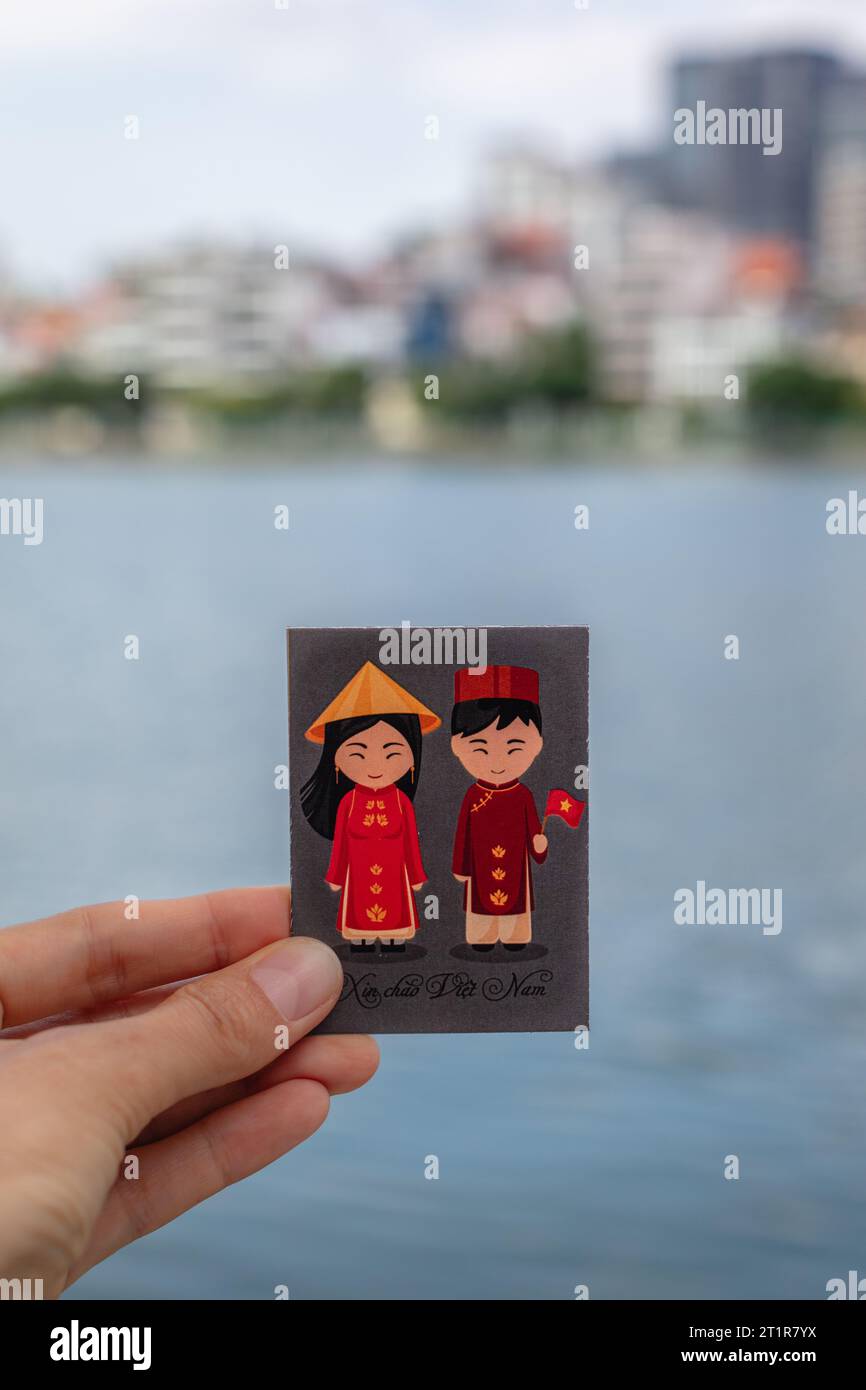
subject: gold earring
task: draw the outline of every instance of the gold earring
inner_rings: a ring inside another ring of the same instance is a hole
[[[335,763],[335,779],[337,783],[339,780],[339,770]]]
[[[410,770],[410,780],[413,785],[414,783],[414,763]]]

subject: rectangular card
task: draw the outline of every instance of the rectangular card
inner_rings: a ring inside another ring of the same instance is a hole
[[[393,1033],[552,1031],[588,1026],[588,628],[579,627],[415,628],[406,623],[396,629],[292,629],[287,633],[289,684],[289,777],[293,932],[317,937],[337,950],[346,973],[342,998],[319,1031]]]

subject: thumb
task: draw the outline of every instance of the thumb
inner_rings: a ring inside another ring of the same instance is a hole
[[[116,1024],[119,1043],[145,1063],[137,1102],[146,1113],[144,1124],[166,1108],[196,1093],[234,1082],[263,1068],[315,1027],[335,1005],[342,986],[342,967],[333,950],[313,938],[293,938],[268,947],[242,962],[185,984],[153,1010]],[[143,1116],[132,1116],[136,1124]]]
[[[0,1053],[0,1111],[17,1106],[13,1142],[0,1143],[0,1272],[34,1270],[51,1278],[79,1257],[116,1174],[125,1148],[157,1114],[189,1096],[239,1080],[263,1068],[325,1018],[339,996],[343,977],[338,958],[326,945],[310,938],[293,938],[271,946],[227,968],[189,982],[153,1009],[118,1020],[51,1029],[32,1038],[6,1043]]]

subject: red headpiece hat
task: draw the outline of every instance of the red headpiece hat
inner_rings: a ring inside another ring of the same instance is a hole
[[[539,676],[535,670],[519,666],[496,665],[487,667],[483,673],[477,668],[461,669],[455,672],[455,703],[480,699],[515,699],[539,704]]]

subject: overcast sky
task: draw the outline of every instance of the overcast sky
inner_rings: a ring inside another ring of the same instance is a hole
[[[394,229],[444,219],[467,202],[478,155],[498,136],[528,132],[568,154],[584,155],[648,141],[659,118],[665,59],[682,49],[803,41],[837,50],[866,64],[866,0],[589,0],[589,10],[577,10],[573,0],[288,0],[284,10],[270,0],[0,0],[0,255],[13,273],[41,291],[72,286],[115,257],[191,234],[250,236],[357,256],[378,248]],[[424,140],[424,119],[434,113],[442,124],[438,143]],[[140,141],[123,139],[124,116],[140,118]]]

